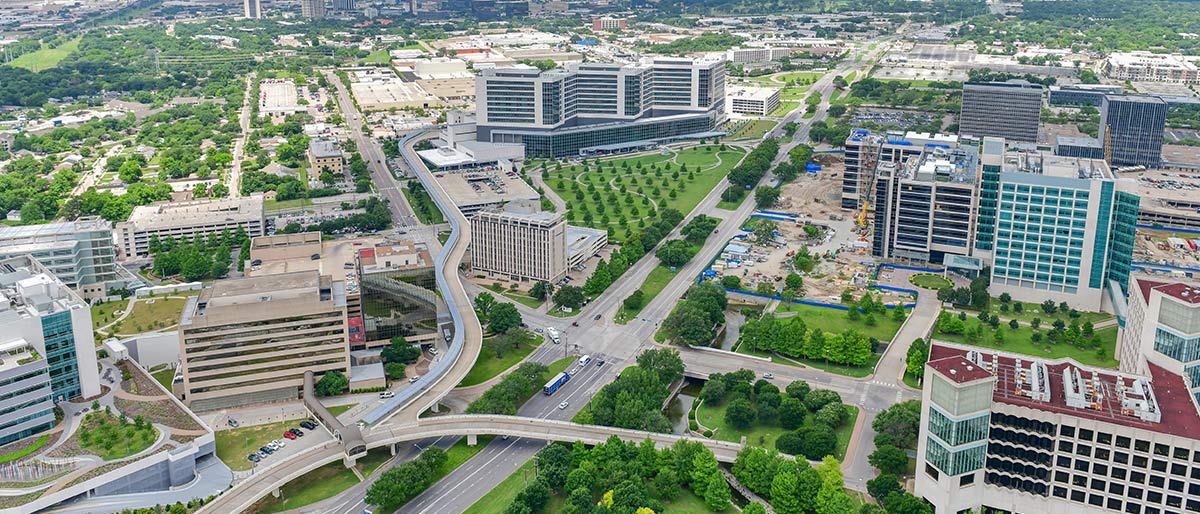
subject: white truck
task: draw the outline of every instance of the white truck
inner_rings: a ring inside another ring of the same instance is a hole
[[[561,341],[559,333],[557,329],[549,326],[546,330],[546,333],[550,338],[554,344],[559,344]]]

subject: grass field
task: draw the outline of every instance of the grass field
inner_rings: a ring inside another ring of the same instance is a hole
[[[775,77],[776,80],[784,82],[798,81],[804,83],[810,83],[815,81],[825,74],[821,72],[801,71],[782,74]]]
[[[601,161],[599,168],[593,163],[560,167],[556,164],[547,167],[544,176],[547,182],[570,206],[566,216],[571,223],[601,229],[614,229],[612,240],[620,241],[653,220],[651,213],[656,209],[673,208],[686,215],[717,185],[746,153],[741,148],[706,145],[663,154],[657,153]]]
[[[530,337],[519,345],[517,349],[506,348],[497,356],[496,347],[499,346],[494,337],[486,338],[483,342],[483,347],[478,358],[459,386],[464,387],[479,384],[487,381],[521,361],[542,343],[542,336],[530,333]]]
[[[287,429],[296,427],[297,419],[263,425],[216,431],[215,435],[217,455],[225,464],[235,471],[251,469],[253,465],[247,458],[248,454],[257,450],[268,442],[282,437],[282,433]]]
[[[741,442],[741,438],[745,435],[748,445],[762,446],[768,448],[774,448],[774,442],[777,437],[788,431],[777,425],[765,426],[756,424],[745,430],[740,430],[726,424],[724,420],[725,410],[729,402],[727,401],[714,408],[703,404],[696,412],[697,420],[702,427],[713,430],[713,438],[724,441]],[[845,423],[835,431],[837,441],[836,458],[843,461],[859,411],[857,407],[847,404],[846,406],[848,415]],[[808,413],[802,426],[812,426],[812,413]]]
[[[779,306],[776,312],[796,312],[796,317],[803,320],[808,330],[818,328],[827,333],[840,333],[849,328],[853,328],[867,335],[885,343],[890,342],[898,331],[902,323],[892,319],[890,313],[886,316],[877,316],[875,326],[867,326],[861,317],[858,321],[848,321],[846,312],[836,309],[793,303]]]
[[[774,117],[782,117],[784,116],[801,105],[801,101],[781,101],[777,107],[768,115]]]
[[[272,200],[264,200],[264,211],[273,211],[311,206],[313,203],[312,199],[306,198],[301,198],[297,199],[287,200],[282,201]]]
[[[177,324],[181,313],[187,301],[183,298],[151,298],[146,300],[139,299],[134,305],[132,313],[123,320],[108,329],[111,334],[134,334],[157,329],[169,327]]]
[[[390,63],[390,56],[387,49],[380,49],[371,52],[367,57],[359,60],[359,64],[377,64],[381,65]]]
[[[635,310],[627,309],[623,304],[618,311],[617,316],[615,321],[620,324],[624,324],[637,316],[646,305],[677,275],[678,271],[672,271],[664,266],[658,265],[650,272],[640,288],[644,296],[642,307]]]
[[[106,302],[91,306],[91,312],[94,328],[98,328],[111,322],[118,317],[115,313],[116,310],[122,310],[126,308],[129,303],[125,300]]]
[[[953,283],[947,279],[938,275],[930,273],[922,273],[909,276],[909,282],[916,286],[927,289],[938,290],[953,286]]]
[[[340,405],[332,406],[328,406],[327,409],[332,415],[336,417],[348,411],[359,404],[355,403],[351,404]]]
[[[736,130],[730,134],[729,139],[737,140],[738,139],[760,139],[778,123],[772,120],[746,120],[740,124]]]
[[[985,326],[983,338],[973,342],[962,334],[947,334],[935,330],[933,338],[951,342],[982,347],[1051,359],[1067,357],[1086,365],[1115,368],[1119,362],[1113,358],[1117,336],[1117,327],[1113,326],[1095,330],[1095,337],[1099,342],[1104,355],[1098,354],[1095,350],[1078,348],[1068,343],[1049,344],[1045,338],[1045,334],[1049,329],[1049,323],[1043,321],[1040,331],[1044,335],[1040,344],[1032,341],[1033,328],[1021,324],[1015,331],[1003,322],[998,329],[1005,335],[1002,344],[995,341],[994,330]],[[968,330],[982,323],[976,318],[968,318],[965,323]]]
[[[329,498],[342,492],[358,483],[358,479],[351,470],[345,467],[340,460],[320,467],[283,486],[279,498],[268,497],[267,501],[261,504],[257,512],[261,514],[270,514],[295,509]]]
[[[100,457],[106,461],[120,459],[134,455],[149,448],[158,438],[158,430],[148,423],[140,429],[131,421],[122,422],[115,416],[106,412],[93,412],[86,415],[80,428],[73,437],[78,439],[79,447]],[[89,435],[86,441],[81,437],[85,432]]]
[[[175,369],[168,368],[151,373],[151,376],[164,387],[167,391],[171,391],[171,386],[175,372]]]
[[[81,38],[75,38],[55,48],[48,48],[44,45],[40,50],[24,54],[13,60],[10,65],[27,69],[28,71],[39,72],[56,67],[60,62],[78,49]]]
[[[49,435],[42,435],[32,444],[26,447],[16,451],[2,455],[0,455],[0,463],[10,462],[22,458],[35,452],[47,444],[50,439]]]
[[[1042,311],[1040,304],[1017,302],[1010,302],[1007,312],[1001,312],[1001,302],[994,298],[989,304],[989,313],[1005,320],[1014,319],[1025,322],[1030,322],[1036,318],[1040,319],[1042,325],[1051,325],[1055,319],[1061,319],[1069,324],[1070,320],[1069,312],[1064,312],[1057,310],[1052,314],[1047,314]],[[1090,321],[1096,323],[1114,318],[1111,314],[1100,312],[1089,312],[1079,311],[1079,322]],[[1022,312],[1018,313],[1014,308],[1017,303],[1022,303]]]

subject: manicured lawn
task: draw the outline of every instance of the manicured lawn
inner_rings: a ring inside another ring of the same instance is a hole
[[[114,415],[104,412],[93,412],[86,416],[80,429],[74,437],[78,438],[79,446],[86,451],[99,456],[106,461],[129,457],[149,448],[158,439],[158,430],[148,423],[139,429],[131,420],[123,423]]]
[[[904,384],[916,389],[923,389],[923,384],[919,382],[917,378],[911,374],[906,372],[903,376],[903,380]]]
[[[297,422],[296,420],[291,420],[263,425],[244,427],[228,430],[215,431],[217,456],[232,469],[236,471],[249,469],[254,466],[247,458],[248,454],[256,451],[270,441],[281,438],[284,431],[290,428],[294,428]]]
[[[824,74],[821,72],[799,71],[797,72],[786,73],[775,77],[778,81],[789,82],[795,80],[802,82],[810,83],[820,78]]]
[[[447,456],[447,460],[440,473],[435,478],[433,482],[435,482],[448,474],[484,449],[496,437],[492,435],[482,435],[477,437],[477,444],[474,446],[469,446],[465,437],[459,440],[446,451]]]
[[[333,416],[337,417],[353,408],[359,404],[353,402],[352,404],[329,406],[327,408]]]
[[[953,286],[952,282],[942,276],[930,273],[922,273],[909,276],[910,283],[918,287],[928,289],[937,290]]]
[[[438,232],[436,237],[441,244],[445,245],[452,233],[453,232]]]
[[[1001,312],[1001,302],[994,297],[989,303],[989,312],[1003,319],[1015,319],[1025,322],[1029,322],[1036,318],[1040,319],[1042,325],[1051,325],[1055,319],[1061,319],[1069,324],[1070,320],[1069,313],[1056,309],[1053,314],[1047,314],[1043,312],[1040,304],[1020,302],[1010,302],[1007,312]],[[1095,323],[1113,318],[1112,314],[1100,312],[1090,312],[1078,311],[1080,325],[1085,321],[1091,321]],[[1017,303],[1022,303],[1022,312],[1017,313],[1014,308]],[[969,313],[973,318],[975,313]]]
[[[823,361],[800,358],[792,358],[752,349],[748,345],[739,343],[732,350],[737,353],[771,359],[773,362],[803,367],[809,367],[832,373],[850,377],[859,378],[865,377],[871,374],[882,355],[878,353],[872,353],[868,361],[863,366],[854,366],[837,364]]]
[[[0,463],[10,462],[21,458],[31,454],[41,448],[48,443],[50,439],[49,435],[42,435],[32,444],[19,450],[6,454],[0,456]]]
[[[279,498],[269,497],[258,509],[259,513],[267,514],[281,512],[305,506],[329,498],[342,492],[358,483],[358,479],[351,470],[345,467],[340,460],[320,467],[284,485],[281,489],[281,494]]]
[[[176,325],[187,301],[183,298],[149,298],[147,299],[140,299],[134,304],[133,311],[129,316],[109,329],[110,334],[133,334],[165,328]]]
[[[509,299],[522,304],[528,307],[536,309],[540,307],[545,302],[526,295],[513,292],[503,292],[502,295]]]
[[[769,116],[776,117],[782,117],[800,106],[802,102],[796,101],[781,101],[779,105],[773,111],[769,113]]]
[[[369,477],[380,466],[392,458],[392,456],[387,446],[369,450],[367,455],[357,460],[356,464],[359,468],[364,477]]]
[[[772,120],[747,120],[740,125],[729,137],[731,139],[760,139],[778,123]]]
[[[877,316],[875,326],[867,326],[862,318],[857,321],[851,321],[847,319],[847,311],[836,309],[794,303],[780,305],[776,312],[796,312],[796,317],[803,320],[809,331],[818,328],[827,333],[840,333],[849,328],[853,328],[884,343],[889,343],[898,331],[902,323],[891,318],[891,310],[884,316]]]
[[[702,404],[696,412],[697,419],[701,427],[713,430],[713,438],[718,440],[741,443],[741,437],[746,436],[747,444],[769,448],[774,448],[775,438],[788,431],[777,425],[767,426],[756,424],[745,430],[740,430],[726,424],[724,420],[725,410],[730,402],[726,401],[714,408]],[[846,422],[835,431],[837,442],[836,456],[840,461],[844,458],[856,419],[859,413],[859,409],[852,405],[846,404],[847,414]],[[808,413],[802,426],[812,426],[812,413]]]
[[[129,303],[125,300],[100,303],[91,307],[91,312],[93,321],[94,329],[105,325],[113,321],[119,316],[115,314],[115,310],[122,310],[126,308]]]
[[[642,307],[634,310],[627,309],[623,304],[617,313],[616,322],[620,324],[624,324],[637,316],[646,305],[677,275],[678,271],[672,271],[668,268],[660,265],[653,269],[647,276],[640,289],[644,293]]]
[[[272,211],[297,208],[309,206],[313,205],[313,201],[308,198],[299,198],[301,199],[296,199],[280,201],[274,200],[264,200],[264,211]]]
[[[384,49],[380,49],[372,52],[365,58],[360,60],[360,64],[386,64],[390,63],[390,56],[388,50]]]
[[[39,50],[21,55],[8,64],[16,67],[20,67],[34,72],[38,72],[53,68],[60,62],[78,49],[81,38],[75,38],[55,48],[49,48],[44,46]]]
[[[164,387],[167,391],[171,391],[171,386],[175,372],[175,369],[168,368],[151,373],[152,377]]]
[[[653,220],[651,214],[654,209],[673,208],[687,215],[717,185],[745,154],[744,150],[733,146],[721,150],[719,145],[707,145],[670,152],[664,155],[660,152],[600,161],[599,168],[593,160],[584,165],[561,166],[556,163],[533,172],[542,173],[547,183],[569,206],[566,216],[573,224],[614,231],[612,240],[620,241]]]
[[[503,348],[498,357],[496,350],[499,345],[494,337],[486,338],[478,358],[459,386],[464,387],[479,384],[487,381],[521,361],[542,343],[542,336],[530,333],[529,337],[515,349]]]
[[[983,337],[977,341],[969,341],[964,334],[948,334],[935,330],[933,338],[961,344],[977,346],[1050,359],[1066,357],[1074,359],[1082,364],[1102,367],[1115,368],[1119,362],[1113,358],[1118,328],[1114,326],[1096,330],[1094,336],[1100,343],[1100,347],[1104,352],[1102,356],[1092,349],[1081,349],[1071,344],[1063,342],[1052,344],[1046,340],[1046,333],[1052,329],[1044,320],[1039,331],[1043,333],[1043,340],[1036,344],[1032,340],[1033,328],[1022,325],[1013,331],[1007,324],[1001,324],[999,329],[1004,335],[1004,342],[998,344],[994,338],[994,330],[985,326]],[[968,330],[982,323],[974,317],[966,319],[965,324]]]

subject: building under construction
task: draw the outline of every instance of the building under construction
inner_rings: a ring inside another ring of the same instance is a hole
[[[970,255],[975,229],[975,221],[978,205],[978,155],[973,147],[951,148],[934,146],[917,155],[895,162],[880,163],[876,168],[872,256],[883,259],[901,259],[922,262],[942,263],[946,255]]]

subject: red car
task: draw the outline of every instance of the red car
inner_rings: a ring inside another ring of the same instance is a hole
[[[283,435],[284,435],[285,438],[293,440],[297,438],[297,436],[293,433],[289,431],[285,431]]]

